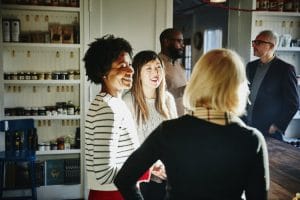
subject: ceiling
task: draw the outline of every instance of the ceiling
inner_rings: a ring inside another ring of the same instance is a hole
[[[173,0],[173,9],[174,15],[181,15],[192,14],[194,9],[197,9],[198,7],[205,6],[208,4],[204,2],[209,0]]]
[[[192,13],[192,11],[198,7],[202,6],[205,4],[201,1],[203,0],[173,0],[173,5],[174,9],[173,11],[175,15],[178,14],[188,14]]]

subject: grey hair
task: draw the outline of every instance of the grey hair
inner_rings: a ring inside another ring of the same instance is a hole
[[[278,45],[278,34],[275,32],[271,30],[265,30],[261,31],[258,35],[263,35],[268,37],[273,40],[275,44],[274,43],[275,47]]]

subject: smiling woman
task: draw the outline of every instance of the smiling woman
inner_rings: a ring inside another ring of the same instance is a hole
[[[152,51],[141,51],[133,58],[133,65],[135,72],[133,76],[133,87],[123,98],[126,103],[129,107],[134,117],[138,131],[138,137],[141,144],[155,128],[164,120],[177,117],[175,101],[172,95],[166,91],[165,74],[162,62],[157,54]],[[140,188],[145,200],[160,200],[164,199],[166,183],[165,182],[166,177],[163,164],[159,160],[153,167],[150,183],[141,183]],[[182,42],[182,38],[173,39],[176,42]]]
[[[90,189],[89,196],[89,200],[98,199],[124,200],[113,183],[115,176],[127,158],[139,144],[137,138],[136,131],[132,116],[126,105],[121,99],[121,95],[124,89],[130,89],[132,85],[133,68],[131,66],[131,60],[132,50],[131,46],[126,40],[109,35],[101,38],[90,44],[90,46],[84,58],[85,66],[88,78],[93,82],[97,84],[102,84],[102,89],[91,104],[87,113],[85,125],[85,154],[88,188]]]

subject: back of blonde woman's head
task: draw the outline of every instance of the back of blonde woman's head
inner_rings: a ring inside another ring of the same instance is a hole
[[[225,112],[228,112],[236,115],[240,115],[244,113],[249,92],[245,70],[245,67],[241,58],[236,52],[228,49],[214,49],[201,56],[195,65],[189,82],[185,90],[183,98],[183,103],[186,109],[194,111],[196,107],[204,107],[214,109]]]

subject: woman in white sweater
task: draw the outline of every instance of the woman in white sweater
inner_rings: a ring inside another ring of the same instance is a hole
[[[135,73],[133,76],[133,86],[129,92],[124,95],[123,99],[131,111],[136,122],[138,133],[139,142],[142,143],[153,130],[164,120],[175,118],[177,117],[177,113],[175,101],[172,95],[166,90],[165,75],[164,69],[161,61],[158,55],[153,51],[141,51],[133,58],[133,66]],[[149,200],[153,199],[158,200],[163,199],[165,192],[165,181],[166,177],[162,163],[157,162],[153,167],[150,183],[140,183],[141,192],[142,192],[145,200]]]
[[[131,153],[139,146],[135,125],[131,113],[122,99],[122,93],[124,89],[130,89],[132,85],[132,76],[134,71],[131,65],[132,46],[127,41],[121,38],[115,38],[112,34],[98,39],[90,44],[90,46],[85,55],[84,59],[86,71],[89,80],[96,84],[101,84],[101,90],[90,105],[87,114],[85,124],[85,155],[87,178],[87,182],[89,190],[89,200],[94,200],[98,199],[105,200],[124,200],[113,183],[115,177],[118,171]]]

